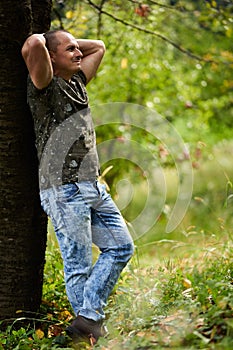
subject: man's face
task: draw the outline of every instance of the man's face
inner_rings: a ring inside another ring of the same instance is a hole
[[[57,38],[60,43],[57,47],[56,52],[51,52],[51,59],[53,64],[54,70],[54,74],[63,78],[69,80],[73,74],[78,72],[81,68],[81,59],[83,55],[79,49],[79,46],[77,41],[71,34],[62,32],[57,32]]]

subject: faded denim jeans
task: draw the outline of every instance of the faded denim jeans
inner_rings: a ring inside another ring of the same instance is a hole
[[[104,318],[104,313],[103,309],[111,292],[119,277],[121,272],[131,257],[134,249],[133,242],[125,223],[118,209],[110,196],[106,191],[105,186],[97,181],[84,181],[81,182],[51,187],[40,192],[42,207],[51,219],[56,233],[64,263],[64,271],[67,295],[73,309],[75,313],[97,321]],[[94,266],[92,262],[92,243],[99,247],[100,254]]]

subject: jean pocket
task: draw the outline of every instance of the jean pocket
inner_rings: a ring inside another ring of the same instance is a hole
[[[97,181],[96,185],[98,193],[102,200],[107,200],[110,196],[111,195],[107,192],[106,188],[106,185],[103,183],[101,183]]]

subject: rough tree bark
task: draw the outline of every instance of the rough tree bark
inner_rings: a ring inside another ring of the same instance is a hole
[[[46,244],[46,232],[47,220],[40,207],[38,187],[38,165],[34,143],[34,137],[32,119],[26,103],[26,87],[27,71],[21,56],[21,47],[27,36],[33,32],[43,32],[49,29],[50,23],[51,0],[1,0],[0,5],[1,21],[0,26],[1,90],[0,127],[1,125],[0,144],[0,204],[1,208],[0,227],[0,319],[3,320],[17,317],[16,310],[23,310],[25,315],[29,312],[34,312],[38,310],[41,300],[44,261]]]

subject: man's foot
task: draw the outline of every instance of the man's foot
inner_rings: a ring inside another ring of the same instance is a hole
[[[70,326],[69,325],[66,329],[67,334],[75,341],[79,341],[81,340],[89,342],[92,345],[96,344],[99,338],[104,336],[108,333],[106,329],[103,325],[103,321],[95,321],[84,317],[79,315],[75,319]]]

